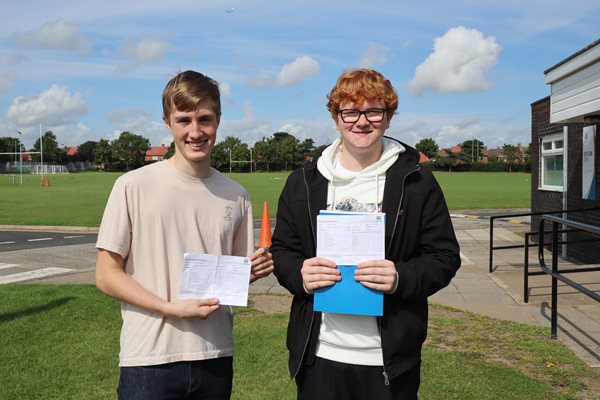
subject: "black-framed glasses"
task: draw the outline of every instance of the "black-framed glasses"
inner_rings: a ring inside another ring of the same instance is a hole
[[[343,122],[348,123],[354,123],[359,120],[361,115],[365,115],[367,121],[373,123],[380,122],[383,120],[386,110],[382,108],[371,108],[363,111],[356,109],[343,109],[337,110]]]

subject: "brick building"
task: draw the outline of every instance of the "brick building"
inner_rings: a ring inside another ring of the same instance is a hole
[[[145,154],[145,162],[163,161],[164,157],[168,151],[169,147],[164,145],[158,146],[153,146],[148,149]]]
[[[600,174],[599,149],[595,135],[600,123],[600,39],[545,71],[545,82],[551,86],[551,95],[531,104],[531,138],[532,183],[531,212],[584,209],[600,207],[600,190],[596,183]],[[589,263],[600,263],[600,243],[574,243],[564,247],[565,257]],[[584,212],[569,212],[566,218],[592,225],[600,226],[600,211],[588,211]],[[568,241],[593,238],[590,234],[570,233],[566,235]],[[532,230],[537,231],[540,218],[532,218]],[[592,136],[592,140],[584,140],[584,131],[586,139]]]

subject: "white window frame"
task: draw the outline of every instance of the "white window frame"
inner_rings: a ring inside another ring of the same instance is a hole
[[[539,189],[543,190],[552,191],[563,192],[564,190],[566,170],[567,163],[566,162],[566,136],[563,132],[559,134],[549,135],[540,137],[539,156]],[[547,184],[545,181],[545,165],[547,157],[553,157],[559,155],[563,155],[563,182],[561,186],[557,185]],[[545,145],[549,145],[550,149],[544,149]],[[559,142],[562,142],[562,147],[558,147]]]

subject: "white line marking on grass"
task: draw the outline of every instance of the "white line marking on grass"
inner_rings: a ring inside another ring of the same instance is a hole
[[[77,235],[75,236],[64,236],[65,239],[70,239],[77,238],[86,237],[83,235]]]
[[[16,267],[20,266],[18,265],[20,264],[12,264],[0,263],[0,270],[5,269]]]
[[[5,244],[13,244],[17,242],[15,241],[6,241],[4,242],[0,242],[0,245]]]
[[[54,275],[62,274],[70,272],[75,271],[74,269],[60,268],[54,267],[46,268],[20,273],[0,277],[0,284],[5,284],[18,282],[36,279],[42,278]]]
[[[29,239],[26,241],[30,242],[43,241],[53,240],[53,238],[38,238],[36,239]]]

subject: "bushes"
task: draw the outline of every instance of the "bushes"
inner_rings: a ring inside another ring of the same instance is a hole
[[[476,164],[464,163],[454,165],[440,160],[439,161],[433,162],[419,163],[424,167],[432,171],[461,172],[531,172],[531,163],[519,164],[510,164],[503,162],[475,163]]]

